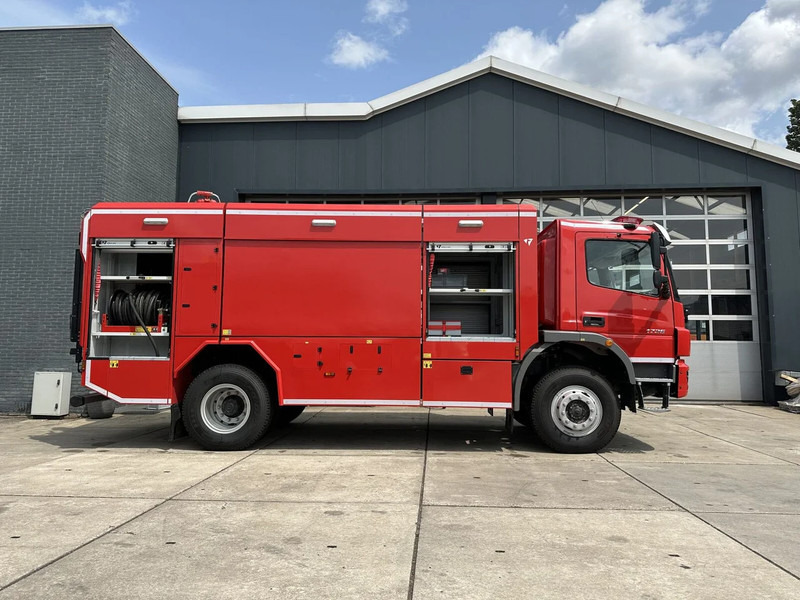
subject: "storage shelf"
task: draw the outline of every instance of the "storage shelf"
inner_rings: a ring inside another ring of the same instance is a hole
[[[504,295],[511,294],[514,290],[506,288],[489,288],[485,289],[475,288],[429,288],[429,295],[471,295],[482,296],[493,295]]]
[[[172,276],[156,276],[134,275],[101,275],[101,281],[157,281],[172,282]]]
[[[145,337],[147,334],[143,332],[106,332],[101,331],[97,332],[93,332],[91,335],[94,337]],[[164,332],[152,332],[149,334],[153,337],[169,337],[170,334],[168,330]]]

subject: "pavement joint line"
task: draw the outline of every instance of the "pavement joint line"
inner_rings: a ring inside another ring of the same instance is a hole
[[[723,408],[733,411],[749,415],[757,416],[763,418],[771,418],[761,414],[760,413],[756,413],[747,411],[744,411],[737,407],[727,405],[723,405]]]
[[[464,508],[487,509],[496,510],[500,509],[517,510],[532,510],[555,511],[559,510],[570,511],[603,512],[631,512],[654,513],[675,513],[680,511],[670,508],[629,508],[585,507],[545,506],[503,505],[491,505],[485,504],[481,505],[459,504],[433,504],[427,503],[423,506],[431,508]],[[749,514],[761,514],[759,513],[746,513]]]
[[[0,586],[0,592],[4,591],[19,582],[69,556],[77,552],[92,543],[122,528],[133,521],[154,511],[167,503],[178,495],[183,493],[217,475],[227,470],[255,454],[256,449],[241,458],[213,473],[196,483],[189,486],[162,500],[150,508],[95,536],[85,542],[34,568],[4,585]]]
[[[91,499],[114,500],[163,500],[163,497],[139,496],[104,496],[88,495],[58,494],[38,494],[30,493],[26,494],[18,493],[0,493],[0,497],[27,498],[48,498],[71,499]]]
[[[752,448],[737,443],[702,431],[697,430],[687,425],[681,424],[677,424],[681,427],[716,440],[721,441],[746,450],[771,458],[781,461],[789,465],[796,467],[800,466],[798,464],[786,459]]]
[[[384,506],[417,506],[417,503],[407,502],[377,501],[369,501],[357,502],[344,500],[340,501],[334,500],[281,500],[259,499],[239,499],[217,498],[172,498],[168,501],[185,503],[196,502],[204,503],[213,502],[232,504],[281,504],[314,505],[339,506],[350,505],[356,506],[363,505],[371,506],[375,505]]]
[[[632,465],[694,465],[740,466],[788,466],[761,462],[749,463],[751,462],[704,462],[682,461],[677,460],[669,461],[660,460],[644,461],[632,459],[627,460],[623,460],[616,458],[610,458],[605,460],[616,463],[617,462]],[[799,466],[793,463],[789,462],[789,465]],[[771,458],[778,458],[769,456]]]
[[[643,481],[632,474],[626,471],[619,466],[609,462],[614,467],[668,501],[672,503],[693,517],[721,534],[752,553],[789,575],[800,582],[800,576],[787,569],[761,553],[757,551],[700,516],[698,513],[707,512],[703,511],[694,512]]]
[[[427,415],[425,449],[423,457],[423,465],[419,497],[414,541],[412,555],[409,577],[407,600],[413,600],[417,561],[423,506],[425,484],[427,469],[427,465],[428,449],[430,437],[430,422],[431,412],[429,408]]]

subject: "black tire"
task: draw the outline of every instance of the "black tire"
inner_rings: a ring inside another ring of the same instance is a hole
[[[115,411],[116,403],[112,400],[107,399],[103,400],[98,400],[91,402],[89,402],[85,405],[88,418],[95,419],[103,419],[112,417]]]
[[[530,411],[528,403],[522,403],[525,405],[518,411],[514,411],[513,415],[514,419],[520,424],[530,429],[532,428],[532,423],[530,419]]]
[[[621,418],[621,411],[616,395],[607,380],[595,371],[582,367],[568,367],[555,370],[542,377],[535,387],[531,397],[530,413],[533,429],[542,442],[554,450],[564,453],[587,453],[599,451],[609,443],[618,430]]]
[[[285,405],[283,406],[279,406],[277,410],[276,423],[277,426],[286,426],[302,414],[306,407],[307,406],[295,405]]]
[[[264,381],[252,370],[237,364],[225,364],[212,367],[199,374],[188,387],[182,403],[182,418],[188,434],[206,450],[241,450],[249,447],[262,437],[275,417],[276,409]]]

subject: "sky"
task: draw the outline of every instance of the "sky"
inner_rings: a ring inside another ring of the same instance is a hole
[[[178,91],[180,106],[369,101],[490,54],[572,81],[785,147],[788,100],[800,97],[800,0],[225,0],[0,0],[0,27],[94,24],[113,24]]]

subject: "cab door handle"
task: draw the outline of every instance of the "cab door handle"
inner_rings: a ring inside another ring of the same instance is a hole
[[[605,317],[593,316],[584,316],[582,321],[584,326],[601,327],[605,326]]]

